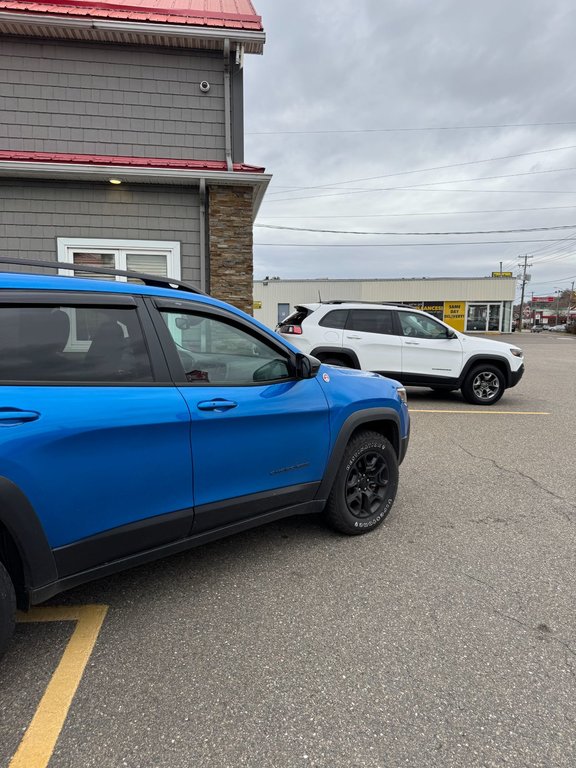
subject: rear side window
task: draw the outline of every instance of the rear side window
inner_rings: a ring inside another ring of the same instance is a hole
[[[153,380],[150,361],[135,308],[52,306],[13,306],[0,306],[0,380],[15,382],[65,382],[98,383],[149,382]]]
[[[320,326],[338,329],[343,329],[346,325],[348,314],[348,310],[339,309],[327,313],[319,322]]]
[[[393,313],[391,310],[375,309],[354,309],[350,311],[347,328],[349,330],[389,335],[394,335]]]

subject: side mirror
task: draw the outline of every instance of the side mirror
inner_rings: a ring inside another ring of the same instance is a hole
[[[449,330],[447,332],[447,338],[449,339],[453,339],[458,338],[456,333],[452,330],[453,331]]]
[[[317,374],[322,363],[317,358],[300,353],[296,355],[296,370],[298,378],[305,379],[314,378]]]

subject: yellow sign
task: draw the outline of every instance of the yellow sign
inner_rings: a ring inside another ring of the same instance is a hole
[[[465,323],[465,314],[466,302],[444,302],[444,321],[456,330],[462,332],[464,331]]]
[[[256,299],[253,303],[253,309],[262,309],[262,301],[257,301]]]
[[[513,277],[513,273],[512,271],[508,271],[502,272],[496,271],[498,272],[492,272],[492,278],[509,277]]]

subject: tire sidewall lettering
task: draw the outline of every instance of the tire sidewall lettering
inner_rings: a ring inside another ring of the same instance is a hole
[[[387,499],[383,507],[375,517],[365,520],[358,520],[348,511],[353,521],[354,528],[361,529],[369,529],[378,525],[388,514],[394,502],[395,497],[395,493]],[[382,452],[387,461],[389,446],[379,441],[375,441],[364,445],[353,453],[345,466],[345,478],[352,467],[362,455],[375,449]]]

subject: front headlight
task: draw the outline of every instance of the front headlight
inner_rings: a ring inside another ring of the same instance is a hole
[[[399,387],[398,386],[397,391],[398,396],[403,403],[407,405],[407,393],[405,388],[403,387]]]
[[[516,356],[517,357],[523,357],[523,350],[518,348],[511,348],[510,350],[512,355]]]

